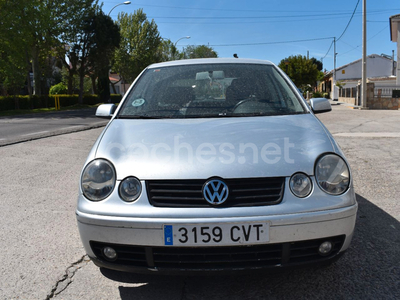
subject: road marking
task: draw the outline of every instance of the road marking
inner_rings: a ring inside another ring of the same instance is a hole
[[[22,136],[39,135],[38,134],[48,133],[50,131],[41,131],[43,132],[38,132],[32,133],[21,135]]]
[[[395,138],[400,137],[400,133],[398,132],[355,132],[353,133],[339,133],[333,134],[333,136],[344,137],[367,137],[386,138]]]

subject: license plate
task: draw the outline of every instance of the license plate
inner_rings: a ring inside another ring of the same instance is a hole
[[[243,245],[250,244],[265,243],[269,241],[269,223],[263,223],[214,223],[197,225],[190,224],[168,225],[164,225],[164,244],[169,246],[220,245]]]

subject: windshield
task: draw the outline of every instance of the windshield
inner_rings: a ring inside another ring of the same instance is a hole
[[[194,64],[180,66],[162,67],[155,69],[149,69],[144,72],[134,86],[124,103],[117,117],[122,118],[184,118],[237,117],[267,115],[281,115],[305,113],[305,109],[289,85],[273,65],[253,64]]]

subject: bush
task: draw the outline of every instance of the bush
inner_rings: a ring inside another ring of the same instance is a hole
[[[98,95],[93,95],[95,94],[91,95],[87,94],[88,95],[83,95],[83,104],[90,105],[94,105],[99,103],[99,99]]]
[[[79,96],[77,95],[68,95],[62,94],[64,95],[50,95],[49,98],[49,107],[54,107],[55,105],[55,98],[56,96],[59,97],[60,105],[60,107],[65,107],[75,105],[79,103]]]
[[[312,98],[322,98],[323,96],[323,94],[322,93],[317,91],[318,92],[314,92],[312,95]]]
[[[55,107],[55,97],[59,97],[60,105],[62,107],[66,107],[75,105],[79,103],[79,95],[54,94],[52,95],[48,95],[38,96],[34,95],[30,98],[27,96],[10,96],[0,97],[0,111],[13,110],[21,109],[26,110],[40,108],[44,108]],[[90,95],[88,94],[83,96],[83,104],[90,105],[94,105],[100,103],[98,95]],[[110,98],[112,103],[119,103],[123,97],[118,94],[112,94]]]
[[[117,103],[121,102],[122,99],[122,95],[118,94],[112,94],[110,95],[111,103]]]
[[[323,93],[323,97],[327,99],[330,99],[330,94],[328,93]]]
[[[20,100],[20,96],[14,96],[16,97],[10,96],[6,96],[4,97],[0,97],[0,111],[11,110],[16,109],[16,108],[19,104]]]
[[[51,87],[49,93],[51,95],[56,95],[67,94],[68,90],[68,88],[61,82]]]

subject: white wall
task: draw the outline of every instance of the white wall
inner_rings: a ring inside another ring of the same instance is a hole
[[[378,55],[372,55],[367,57],[367,78],[381,77],[392,76],[392,62],[390,59],[384,58]],[[338,81],[348,79],[357,79],[361,78],[362,70],[362,64],[361,60],[360,60],[346,66],[336,70],[336,80]]]

